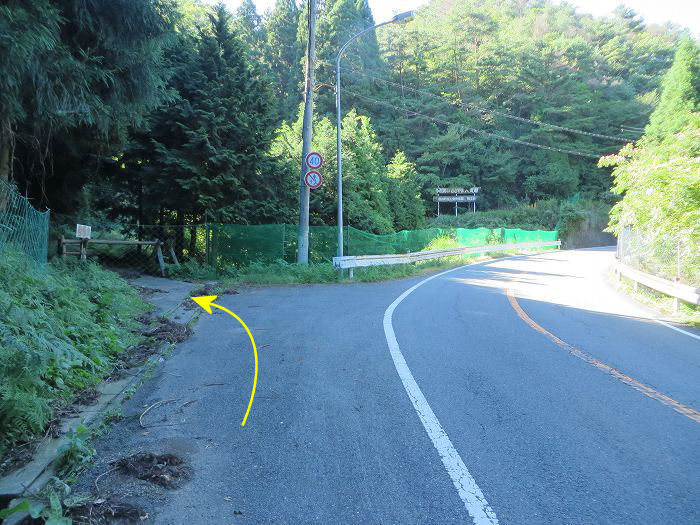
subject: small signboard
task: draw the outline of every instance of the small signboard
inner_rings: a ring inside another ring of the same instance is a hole
[[[318,188],[323,184],[323,179],[320,173],[316,171],[308,171],[305,176],[304,181],[309,188],[313,190]]]
[[[451,202],[455,203],[460,202],[476,202],[476,195],[446,195],[444,196],[436,196],[432,199],[437,202]]]
[[[309,169],[313,170],[317,170],[322,166],[324,162],[324,158],[320,153],[316,152],[310,152],[306,157],[306,163]]]
[[[479,193],[480,187],[472,187],[470,188],[437,188],[436,191],[437,194],[462,194],[469,193],[474,194]]]
[[[76,224],[76,238],[81,239],[91,239],[91,226],[87,225]]]

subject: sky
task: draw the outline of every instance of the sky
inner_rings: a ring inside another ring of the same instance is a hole
[[[689,27],[696,36],[700,36],[700,0],[624,0],[624,4],[638,12],[648,23],[663,23],[670,21],[682,26]],[[428,2],[424,0],[368,0],[374,16],[377,22],[389,19],[396,13],[413,9]],[[596,16],[609,15],[621,0],[568,0],[569,3],[575,6],[582,12],[590,13]],[[264,13],[266,9],[273,7],[275,0],[254,0],[259,13]],[[224,0],[230,8],[235,9],[239,4],[241,0]]]

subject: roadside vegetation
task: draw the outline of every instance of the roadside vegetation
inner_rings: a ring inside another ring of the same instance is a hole
[[[690,304],[680,301],[678,311],[674,310],[674,302],[673,298],[662,293],[639,284],[636,290],[632,281],[623,276],[618,282],[616,278],[610,270],[608,277],[610,283],[621,291],[643,304],[660,313],[681,323],[700,328],[700,306]]]
[[[112,369],[114,358],[139,341],[141,324],[135,319],[148,309],[135,290],[115,274],[91,263],[55,261],[43,267],[34,264],[21,254],[6,252],[0,257],[0,458],[14,445],[44,433],[58,405],[70,402],[77,393],[95,385]]]
[[[609,230],[619,236],[622,261],[644,271],[700,288],[700,44],[687,37],[679,46],[672,66],[663,79],[659,104],[651,116],[643,137],[635,143],[627,145],[616,154],[602,158],[599,164],[613,168],[614,184],[611,190],[622,197],[611,209]],[[662,310],[667,309],[672,299],[648,289],[633,294]],[[683,304],[680,315],[688,320],[698,322],[698,307]]]
[[[0,43],[0,178],[9,178],[36,203],[64,216],[101,218],[122,224],[172,225],[293,223],[298,215],[299,162],[301,151],[301,91],[307,25],[305,8],[291,0],[278,0],[270,11],[262,15],[251,0],[244,0],[235,11],[200,0],[133,0],[125,11],[121,3],[47,0],[42,2],[11,1],[0,8],[4,39]],[[613,152],[621,141],[636,139],[658,100],[659,83],[684,32],[678,27],[649,25],[631,9],[620,7],[608,18],[596,18],[551,0],[524,4],[497,0],[433,0],[406,23],[389,25],[357,42],[344,65],[343,139],[346,224],[367,232],[384,233],[420,228],[436,214],[435,188],[480,186],[478,208],[495,213],[478,216],[494,226],[556,224],[559,220],[519,216],[521,210],[554,199],[565,203],[578,193],[585,200],[610,204],[610,168],[596,165],[595,157]],[[323,154],[325,184],[311,193],[311,225],[335,225],[336,190],[329,177],[335,170],[335,104],[330,83],[337,49],[352,35],[376,22],[366,1],[328,0],[319,10],[316,57],[317,88],[313,148]],[[580,220],[563,205],[562,236],[570,219]],[[188,246],[176,245],[180,259]]]
[[[345,270],[342,278],[338,269],[330,263],[311,263],[304,265],[279,260],[272,263],[252,263],[241,268],[232,267],[225,271],[191,261],[178,267],[168,265],[168,273],[170,277],[201,282],[213,281],[222,289],[237,285],[271,285],[314,284],[344,282],[349,282],[349,272]],[[497,257],[507,253],[474,254],[446,257],[412,263],[360,268],[354,269],[353,282],[376,282],[415,276],[430,272]],[[443,235],[432,240],[422,251],[441,250],[461,247],[454,235]],[[498,244],[499,240],[495,238],[489,244]]]

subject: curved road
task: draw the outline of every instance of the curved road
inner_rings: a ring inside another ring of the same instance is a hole
[[[192,339],[182,345],[152,382],[140,391],[127,409],[137,413],[156,400],[175,398],[194,400],[176,415],[165,415],[163,425],[145,434],[126,427],[114,429],[100,446],[106,455],[148,447],[185,453],[194,465],[194,478],[181,490],[158,497],[143,495],[141,501],[158,523],[337,524],[698,524],[700,520],[700,333],[675,331],[650,319],[650,314],[610,289],[602,279],[614,253],[604,248],[508,258],[471,265],[440,274],[389,283],[251,289],[216,300],[243,318],[257,339],[260,357],[259,387],[246,427],[240,427],[252,379],[252,353],[242,327],[225,314],[203,315]]]

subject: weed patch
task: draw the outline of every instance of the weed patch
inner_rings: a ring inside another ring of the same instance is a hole
[[[58,260],[42,268],[20,255],[7,252],[0,256],[0,458],[16,444],[44,434],[58,407],[70,404],[78,392],[87,392],[109,372],[120,355],[129,347],[139,342],[141,327],[135,318],[149,308],[131,287],[115,274],[90,263]]]

